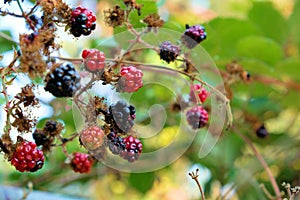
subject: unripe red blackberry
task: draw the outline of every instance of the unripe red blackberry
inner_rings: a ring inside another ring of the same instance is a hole
[[[130,106],[124,101],[118,101],[117,103],[110,106],[109,108],[109,112],[115,123],[119,129],[123,132],[128,133],[134,124],[135,114],[135,110],[133,106],[131,104]]]
[[[84,65],[86,70],[93,73],[93,72],[97,72],[103,69],[104,69],[105,65],[105,54],[102,52],[96,49],[84,49],[82,53],[82,57],[84,60]]]
[[[102,129],[99,127],[95,125],[87,128],[82,131],[80,135],[80,139],[85,146],[90,150],[93,150],[101,146],[103,146],[102,145],[104,141],[104,137],[105,135]]]
[[[80,78],[79,74],[76,70],[73,65],[69,64],[65,64],[67,65],[61,65],[51,70],[47,75],[45,79],[46,84],[45,89],[45,90],[50,92],[53,95],[57,97],[72,97],[73,93],[77,91],[80,87]]]
[[[200,25],[196,25],[192,26],[186,25],[186,30],[184,34],[181,39],[182,39],[182,41],[185,45],[186,46],[190,49],[194,48],[195,46],[201,42],[206,39],[206,34],[205,29],[204,27]]]
[[[197,103],[197,99],[195,95],[198,95],[198,97],[203,104],[207,98],[209,94],[204,87],[203,88],[201,84],[195,84],[190,87],[190,94],[189,92],[190,99],[192,102]]]
[[[120,73],[121,77],[117,85],[117,91],[122,92],[126,92],[130,93],[135,92],[140,88],[144,85],[143,84],[142,79],[143,75],[142,71],[133,66],[123,66]]]
[[[209,116],[208,115],[207,111],[201,106],[196,106],[187,111],[186,116],[188,122],[192,127],[194,129],[202,128],[203,127],[207,124]]]
[[[129,161],[129,162],[133,162],[138,159],[138,158],[142,151],[143,146],[140,140],[132,136],[129,136],[123,139],[126,146],[125,145],[125,150],[120,153],[120,156]]]
[[[175,45],[174,45],[169,41],[164,41],[160,46],[160,53],[159,51],[160,58],[168,63],[175,61],[176,58],[180,55],[180,51],[181,51],[179,47]]]
[[[94,161],[92,157],[88,154],[87,154],[76,152],[77,153],[73,153],[72,157],[73,157],[71,161],[71,166],[74,172],[83,173],[89,173],[91,169],[92,165]]]
[[[81,37],[79,36],[84,35],[86,36],[92,33],[90,32],[96,28],[96,16],[90,11],[85,8],[79,6],[72,11],[71,23],[71,27],[70,32],[76,37]]]
[[[124,142],[123,138],[122,138],[116,134],[112,132],[107,135],[108,141],[108,147],[111,152],[116,155],[118,155],[123,151],[124,151],[126,146]]]
[[[34,172],[42,168],[42,167],[44,163],[44,156],[42,151],[36,148],[36,143],[24,141],[18,145],[17,146],[15,151],[12,156],[11,163],[18,171],[23,172],[27,171],[32,172]]]
[[[256,135],[260,138],[264,138],[267,137],[269,133],[268,132],[264,125],[265,124],[261,125],[256,131]]]

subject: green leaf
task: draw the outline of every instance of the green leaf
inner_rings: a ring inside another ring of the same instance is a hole
[[[0,37],[0,53],[4,53],[5,52],[14,49],[12,48],[15,44],[15,43],[5,39],[4,38]],[[4,31],[0,31],[2,33],[6,35],[11,37],[11,35],[10,31],[6,30],[2,30]]]
[[[289,19],[289,24],[291,31],[290,29],[291,34],[291,38],[292,42],[296,43],[298,45],[298,49],[300,49],[300,28],[299,24],[300,18],[300,2],[299,0],[295,2],[293,13],[291,15]]]
[[[269,37],[273,39],[282,44],[285,42],[287,35],[288,31],[288,25],[286,21],[279,11],[276,10],[273,6],[271,2],[255,2],[253,7],[250,11],[249,13],[249,17],[263,32],[266,37]]]
[[[238,55],[243,57],[252,58],[263,61],[267,63],[272,65],[279,61],[283,56],[283,50],[282,50],[280,45],[273,40],[272,39],[258,36],[250,36],[246,38],[243,38],[245,39],[239,41],[236,48],[237,49],[237,53]]]
[[[155,176],[154,172],[150,172],[148,173],[134,173],[130,174],[129,180],[129,184],[134,188],[138,190],[139,192],[144,193],[148,191],[148,190],[152,188],[154,182]]]
[[[292,78],[298,80],[299,82],[300,78],[300,58],[290,58],[292,59],[287,59],[280,62],[275,66],[277,74],[281,77],[285,75]]]
[[[230,18],[216,18],[205,25],[206,30],[207,34],[207,39],[201,43],[206,50],[213,56],[223,57],[231,59],[236,56],[235,44],[240,40],[248,36],[253,35],[259,35],[260,33],[258,28],[250,21],[243,20]]]

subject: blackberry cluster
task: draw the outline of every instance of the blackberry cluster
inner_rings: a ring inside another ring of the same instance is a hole
[[[40,146],[46,144],[48,141],[49,143],[49,138],[47,136],[44,132],[43,130],[37,129],[36,129],[32,135],[33,138],[37,146]]]
[[[44,163],[44,156],[42,151],[36,148],[36,143],[24,141],[17,146],[15,151],[12,156],[11,163],[18,171],[22,172],[27,171],[34,172],[42,168],[42,167]]]
[[[142,79],[143,75],[142,71],[133,66],[123,66],[120,73],[121,77],[117,85],[117,91],[120,92],[126,92],[130,93],[135,92],[140,88],[144,85],[143,84]]]
[[[120,156],[129,161],[129,162],[133,162],[138,159],[142,151],[142,146],[143,146],[140,140],[132,136],[127,136],[129,137],[124,138],[124,142],[126,146],[125,145],[125,150],[120,153]]]
[[[269,134],[265,126],[264,125],[264,124],[260,126],[256,131],[256,135],[260,138],[265,138]]]
[[[198,129],[203,127],[207,124],[209,116],[208,117],[208,112],[201,106],[196,106],[187,111],[186,115],[188,123],[190,124],[193,129]]]
[[[71,166],[73,170],[74,171],[80,173],[89,173],[91,169],[92,165],[94,161],[90,155],[88,154],[81,153],[75,152],[77,153],[73,153],[73,157],[71,161]]]
[[[186,25],[186,30],[183,36],[182,37],[182,42],[190,49],[194,48],[195,46],[201,42],[206,39],[206,35],[205,28],[203,26],[199,25],[195,25],[190,27],[189,25]]]
[[[103,69],[104,69],[105,65],[105,54],[102,52],[96,49],[84,49],[82,53],[82,57],[84,60],[84,65],[86,70],[93,73],[93,72],[97,72]]]
[[[175,59],[179,56],[181,51],[179,47],[175,45],[174,45],[169,41],[164,41],[160,46],[160,53],[159,51],[160,58],[168,63],[175,61]]]
[[[52,70],[52,71],[47,74],[45,81],[46,83],[45,90],[50,92],[53,95],[57,97],[72,97],[73,93],[80,88],[80,78],[79,74],[76,70],[73,65],[69,64],[65,64],[67,65],[61,65],[53,69]]]
[[[196,99],[195,94],[199,96],[198,97],[203,104],[207,98],[209,94],[205,88],[200,84],[194,84],[196,85],[192,85],[190,89],[190,94],[189,92],[190,99],[192,102],[197,103],[197,97]]]
[[[121,152],[124,151],[126,146],[124,141],[123,138],[122,138],[116,134],[112,132],[107,135],[108,141],[108,147],[111,152],[115,155],[120,155]]]
[[[72,11],[71,26],[70,32],[76,37],[81,37],[79,36],[84,35],[86,36],[91,34],[92,30],[95,30],[96,26],[96,16],[90,11],[85,8],[79,6]]]
[[[105,135],[102,129],[99,127],[95,125],[96,126],[92,126],[85,129],[81,132],[80,137],[81,142],[83,142],[83,143],[89,150],[93,150],[100,147],[104,142],[104,135]]]
[[[123,132],[128,133],[131,129],[134,124],[135,114],[135,110],[133,106],[128,106],[126,102],[124,101],[119,101],[115,104],[110,106],[109,108],[109,112],[118,128]]]

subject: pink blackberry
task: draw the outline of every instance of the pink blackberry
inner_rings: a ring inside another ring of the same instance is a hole
[[[121,74],[120,72],[121,77],[117,85],[117,91],[122,92],[126,92],[130,93],[135,92],[140,88],[144,85],[143,84],[142,79],[143,75],[142,71],[133,66],[123,66],[121,69]]]
[[[18,171],[23,172],[27,171],[32,172],[34,172],[42,168],[44,163],[44,156],[42,151],[36,148],[36,143],[24,141],[18,145],[17,146],[15,151],[12,156],[11,163]]]
[[[128,105],[125,101],[118,101],[118,102],[114,104],[109,107],[109,115],[105,117],[108,117],[112,119],[111,121],[117,126],[118,130],[114,130],[117,132],[122,132],[127,133],[130,131],[134,124],[135,114],[135,109],[132,105]]]
[[[96,16],[90,11],[85,8],[79,6],[72,11],[71,23],[71,27],[70,32],[76,37],[81,37],[79,36],[84,35],[86,36],[91,34],[91,31],[95,29],[96,27]]]
[[[94,161],[92,157],[88,154],[86,154],[77,152],[72,154],[73,157],[71,161],[71,166],[74,172],[83,173],[89,173],[91,169],[92,165]]]
[[[102,52],[96,49],[84,49],[82,53],[82,57],[84,60],[84,65],[86,70],[93,73],[93,72],[97,72],[103,69],[104,69],[105,65],[105,54]]]
[[[168,63],[175,61],[176,58],[180,55],[180,51],[181,51],[179,47],[175,45],[168,41],[164,41],[160,46],[160,53],[159,51],[160,58]]]
[[[85,129],[81,132],[80,137],[81,142],[90,150],[93,150],[101,146],[103,146],[102,145],[104,141],[104,135],[105,135],[102,129],[99,127],[95,125],[96,126],[92,126]]]
[[[108,147],[111,152],[116,155],[118,155],[123,151],[124,151],[126,146],[124,142],[123,138],[122,138],[116,134],[112,132],[107,135],[108,141]]]
[[[208,115],[207,111],[201,106],[196,106],[187,111],[186,116],[188,122],[190,126],[194,129],[202,128],[203,127],[207,124],[209,116]]]
[[[143,145],[142,144],[139,139],[136,138],[132,136],[127,136],[129,137],[124,138],[125,148],[125,150],[120,153],[120,156],[129,161],[129,162],[133,162],[138,159],[139,155],[141,154]]]
[[[195,46],[201,42],[206,39],[206,34],[205,29],[204,27],[200,25],[196,25],[192,26],[186,25],[186,30],[184,34],[181,39],[182,39],[182,41],[185,45],[186,46],[190,49],[194,48]]]
[[[189,92],[190,99],[192,102],[197,103],[197,99],[195,95],[195,94],[198,95],[199,98],[202,103],[204,103],[207,98],[209,94],[204,87],[203,88],[201,84],[194,84],[196,85],[192,85],[190,89],[190,94]]]

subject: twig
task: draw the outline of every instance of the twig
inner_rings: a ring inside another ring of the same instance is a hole
[[[194,173],[195,172],[189,173],[189,177],[190,175],[192,179],[195,180],[195,181],[198,186],[199,190],[201,194],[202,200],[205,200],[205,196],[202,188],[200,183],[198,179],[199,175],[198,176],[199,169],[196,169],[196,172]]]
[[[11,37],[6,34],[2,32],[0,32],[0,37],[4,38],[5,39],[14,43],[19,44],[19,42],[14,41]]]
[[[253,144],[248,138],[248,137],[240,132],[237,128],[233,127],[235,132],[245,141],[257,158],[265,170],[269,178],[273,188],[276,195],[275,199],[280,200],[282,200],[281,193],[278,185],[268,165],[262,156],[257,150]]]

